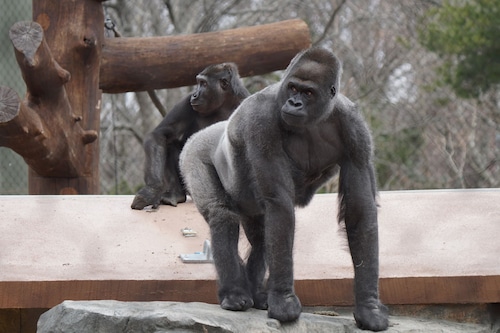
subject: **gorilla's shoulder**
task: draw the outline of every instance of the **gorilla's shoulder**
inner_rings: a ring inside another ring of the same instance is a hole
[[[268,107],[272,107],[272,104],[277,104],[277,97],[280,87],[279,83],[275,83],[257,92],[249,97],[242,102],[251,109],[256,109],[261,110],[260,112],[264,113],[268,113],[269,111]]]
[[[279,115],[279,110],[276,96],[279,89],[279,84],[274,84],[246,98],[231,116],[227,126],[227,131],[229,136],[233,142],[251,140],[255,137],[262,137],[273,134],[277,123]]]
[[[371,134],[362,114],[356,103],[353,102],[343,95],[339,94],[337,98],[335,109],[334,116],[338,122],[342,141],[348,147],[348,151],[352,152],[350,157],[355,157],[359,160],[363,161],[370,158],[372,149]]]
[[[345,113],[354,112],[354,113],[358,112],[357,104],[353,102],[343,94],[338,94],[337,97],[336,104],[336,108]]]
[[[274,117],[273,113],[269,110],[277,110],[277,99],[276,97],[279,90],[279,84],[273,84],[254,94],[246,98],[240,105],[231,117],[233,120],[248,122],[255,125],[257,122],[261,122]]]
[[[182,98],[179,102],[175,104],[173,108],[169,111],[165,117],[173,122],[177,122],[179,120],[177,119],[182,119],[188,117],[192,118],[195,117],[196,113],[192,107],[190,101],[191,95],[187,95]]]
[[[276,98],[277,95],[281,86],[281,84],[282,83],[278,82],[268,86],[255,94],[253,95],[260,95],[263,97],[274,98],[272,99]]]
[[[346,121],[347,125],[351,123],[365,123],[361,112],[359,109],[358,105],[342,94],[338,94],[337,99],[335,103],[334,115],[341,123]]]

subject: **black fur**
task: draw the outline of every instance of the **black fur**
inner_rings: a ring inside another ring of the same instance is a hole
[[[144,142],[145,156],[145,172],[144,176],[145,186],[139,190],[134,199],[131,208],[140,210],[149,205],[156,207],[161,203],[175,206],[179,203],[185,202],[186,196],[180,176],[178,165],[179,154],[188,138],[194,133],[218,121],[226,120],[249,93],[242,83],[239,76],[237,66],[231,62],[209,66],[197,75],[197,88],[191,95],[187,96],[172,109],[152,132],[148,134]]]

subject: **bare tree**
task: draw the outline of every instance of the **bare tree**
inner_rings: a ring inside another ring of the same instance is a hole
[[[282,0],[274,1],[254,0],[250,1],[232,0],[219,1],[211,0],[139,0],[132,2],[121,0],[111,0],[104,3],[107,12],[124,36],[146,36],[196,33],[269,23],[292,18],[301,18],[308,23],[314,44],[332,49],[343,60],[344,70],[341,90],[358,103],[372,129],[376,148],[377,171],[381,189],[409,189],[465,187],[491,187],[500,185],[500,168],[498,159],[500,147],[500,131],[499,92],[490,92],[475,100],[461,100],[448,89],[437,84],[436,69],[442,60],[427,51],[418,42],[419,21],[429,7],[436,5],[430,0],[411,1],[349,0]],[[131,191],[142,183],[142,137],[160,121],[161,116],[145,93],[129,94],[111,97],[104,103],[101,144],[109,150],[101,153],[105,177],[120,179],[116,182],[105,180],[111,186],[100,186],[108,191],[125,181]],[[160,101],[168,111],[184,95],[190,92],[190,87],[157,92]],[[280,72],[265,76],[244,79],[252,92],[280,79]],[[323,189],[330,192],[337,189],[334,181]]]

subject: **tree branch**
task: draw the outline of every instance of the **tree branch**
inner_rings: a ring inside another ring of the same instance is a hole
[[[342,0],[335,10],[333,12],[327,24],[326,24],[322,34],[313,44],[313,45],[317,45],[324,39],[325,39],[329,31],[335,20],[335,19],[345,3],[346,3],[346,0]]]

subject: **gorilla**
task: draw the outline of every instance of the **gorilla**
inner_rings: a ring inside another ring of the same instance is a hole
[[[194,92],[180,101],[165,117],[155,129],[147,135],[144,143],[145,157],[145,172],[144,176],[145,186],[139,190],[134,198],[131,208],[140,210],[147,206],[152,205],[155,209],[161,203],[175,206],[179,203],[186,201],[186,196],[179,172],[178,162],[180,153],[187,139],[194,133],[218,121],[226,120],[241,102],[245,98],[250,95],[240,79],[237,67],[233,62],[209,66],[196,76],[197,86]]]
[[[197,208],[209,225],[212,243],[212,251],[218,279],[218,296],[222,308],[232,310],[245,310],[251,307],[268,310],[268,316],[283,322],[296,320],[301,314],[301,304],[294,291],[293,262],[292,254],[293,250],[295,221],[294,207],[307,205],[319,187],[339,171],[339,221],[344,223],[354,268],[355,318],[358,327],[376,331],[388,328],[388,309],[379,301],[378,280],[378,231],[375,175],[374,171],[371,135],[356,105],[338,91],[341,73],[341,64],[334,54],[322,48],[309,48],[294,57],[285,72],[282,80],[245,99],[228,120],[213,125],[195,134],[187,143],[180,156],[180,168],[188,190]],[[239,228],[241,224],[251,247],[246,263],[238,256]],[[268,269],[267,282],[265,276]]]

